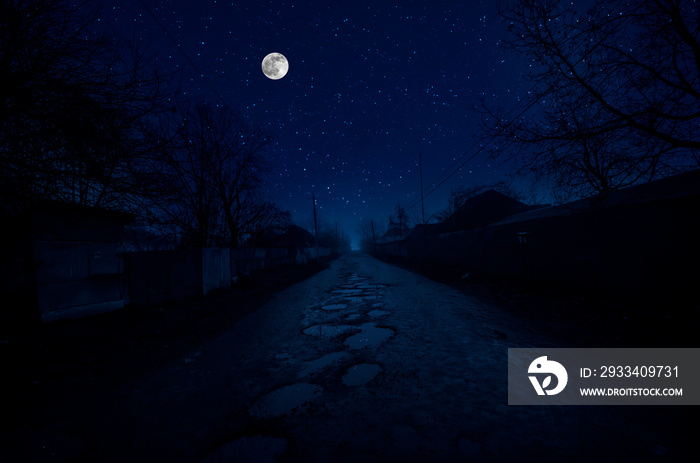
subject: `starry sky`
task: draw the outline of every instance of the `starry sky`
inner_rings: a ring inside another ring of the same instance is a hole
[[[523,76],[527,68],[521,57],[507,53],[498,43],[508,36],[506,24],[499,19],[497,1],[365,1],[337,2],[306,0],[301,2],[264,0],[237,2],[214,0],[103,0],[99,19],[125,39],[132,39],[155,57],[162,72],[177,71],[185,97],[232,106],[240,110],[274,133],[275,143],[268,155],[273,167],[267,182],[267,194],[300,225],[312,229],[312,194],[316,195],[319,221],[329,227],[337,227],[357,244],[360,220],[372,219],[383,228],[398,203],[405,207],[415,220],[421,221],[419,159],[422,155],[426,218],[444,208],[450,189],[458,185],[477,185],[506,180],[513,167],[490,159],[485,152],[477,152],[485,141],[479,130],[480,116],[474,109],[482,95],[507,106],[530,87]],[[280,80],[270,80],[262,73],[261,60],[270,52],[280,52],[289,60],[289,73]]]

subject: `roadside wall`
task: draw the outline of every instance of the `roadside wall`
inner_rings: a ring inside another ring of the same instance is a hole
[[[689,196],[616,207],[594,209],[497,224],[470,230],[427,236],[412,236],[404,241],[377,245],[378,254],[443,264],[466,272],[475,271],[522,277],[592,290],[625,300],[634,299],[657,305],[661,311],[665,301],[686,302],[698,301],[696,289],[700,271],[700,226],[695,213],[700,209],[700,196]]]
[[[123,254],[124,262],[124,282],[128,296],[126,303],[137,305],[152,305],[207,294],[217,289],[230,287],[233,277],[257,271],[286,265],[307,263],[313,260],[330,256],[334,250],[320,247],[317,254],[314,248],[235,248],[210,247],[199,250],[127,252]]]
[[[214,289],[229,287],[231,282],[231,254],[232,250],[229,248],[209,247],[202,250],[202,294],[206,295]]]
[[[203,259],[201,250],[194,250],[132,252],[124,254],[125,264],[125,285],[127,289],[128,297],[127,303],[132,303],[138,305],[148,305],[183,299],[202,294]]]
[[[132,220],[131,215],[78,205],[53,202],[41,202],[18,217],[13,224],[20,235],[9,244],[22,250],[23,265],[14,269],[22,273],[23,277],[13,276],[13,280],[29,283],[31,296],[25,292],[22,284],[14,296],[25,294],[23,309],[44,322],[106,312],[124,307],[124,296],[122,290],[122,269],[117,250],[124,226]],[[18,256],[14,251],[11,255]]]
[[[121,308],[124,304],[120,286],[120,272],[119,263],[116,253],[117,243],[42,241],[35,241],[33,245],[36,267],[37,301],[42,320],[49,321],[110,311]]]
[[[4,216],[7,230],[5,238],[0,245],[0,295],[4,303],[0,309],[0,336],[18,326],[97,314],[122,308],[125,304],[150,305],[207,294],[216,289],[230,287],[233,277],[260,270],[310,261],[328,256],[339,250],[300,248],[267,248],[234,249],[217,247],[176,251],[120,252],[124,228],[134,217],[128,214],[79,205],[45,201],[19,214]]]

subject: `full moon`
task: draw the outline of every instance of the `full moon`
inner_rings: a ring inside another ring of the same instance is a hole
[[[289,68],[289,64],[285,56],[280,53],[275,52],[267,55],[262,62],[262,71],[267,77],[273,80],[279,80],[287,74]]]

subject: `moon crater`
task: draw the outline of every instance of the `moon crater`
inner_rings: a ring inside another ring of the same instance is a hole
[[[280,53],[273,52],[267,55],[262,62],[262,71],[267,77],[273,80],[278,80],[284,77],[287,73],[289,69],[289,64],[285,56]]]

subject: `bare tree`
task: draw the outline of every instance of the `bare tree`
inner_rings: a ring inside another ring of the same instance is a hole
[[[167,223],[175,224],[182,232],[184,241],[195,246],[209,246],[218,244],[236,247],[248,236],[283,219],[285,215],[272,203],[264,200],[261,194],[263,175],[269,168],[264,153],[273,140],[267,132],[230,108],[201,103],[186,106],[163,121],[153,138],[157,153],[151,169],[158,174],[152,197],[155,205]]]
[[[405,208],[401,205],[397,205],[395,210],[396,214],[395,217],[398,224],[400,234],[403,235],[405,229],[409,228],[409,223],[410,219],[408,214]]]
[[[498,140],[493,154],[507,152],[522,159],[524,170],[556,181],[557,185],[582,193],[600,193],[699,164],[696,152],[700,147],[699,111],[700,87],[700,27],[697,4],[688,0],[655,0],[647,2],[620,0],[599,0],[585,15],[578,12],[574,3],[555,0],[516,0],[502,15],[510,24],[512,39],[505,45],[531,59],[529,77],[534,84],[530,93],[524,96],[523,107],[540,109],[535,115],[518,110],[515,116],[485,104],[484,108],[486,132]]]
[[[152,60],[134,47],[96,31],[96,12],[90,10],[88,2],[78,3],[62,0],[7,0],[0,7],[0,102],[0,193],[5,208],[21,208],[41,198],[58,199],[82,204],[107,206],[123,209],[134,209],[130,201],[136,200],[134,175],[141,146],[140,130],[146,117],[162,110],[170,103],[166,82],[154,69]]]
[[[384,237],[390,240],[402,239],[404,237],[405,233],[410,227],[411,219],[404,207],[400,205],[396,205],[394,214],[390,214],[388,218],[388,227]]]

